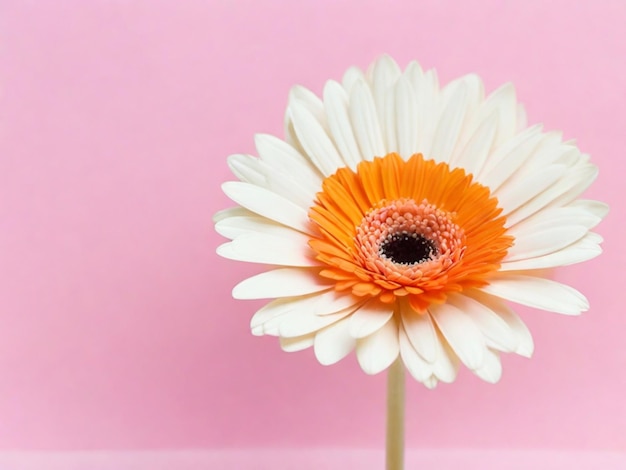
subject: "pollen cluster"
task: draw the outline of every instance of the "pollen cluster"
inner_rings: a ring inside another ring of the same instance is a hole
[[[372,209],[364,218],[356,230],[355,241],[355,257],[363,267],[373,274],[392,280],[407,283],[427,277],[439,276],[447,271],[462,255],[465,239],[462,229],[452,222],[452,214],[448,214],[424,200],[419,204],[409,198],[395,201],[381,201],[379,208]]]

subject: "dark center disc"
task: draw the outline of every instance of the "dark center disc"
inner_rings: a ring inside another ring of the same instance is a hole
[[[437,248],[434,242],[419,234],[398,233],[390,236],[382,243],[379,249],[380,254],[396,264],[417,264],[428,261],[437,256]]]

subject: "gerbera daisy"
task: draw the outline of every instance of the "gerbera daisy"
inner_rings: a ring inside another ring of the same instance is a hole
[[[286,118],[286,141],[267,135],[256,136],[258,156],[232,155],[228,164],[240,181],[223,184],[224,193],[240,206],[216,214],[216,230],[231,241],[220,246],[217,253],[230,259],[273,265],[272,269],[240,282],[232,292],[236,299],[274,298],[251,318],[252,334],[278,336],[283,350],[294,351],[312,347],[321,364],[334,364],[354,350],[364,372],[375,375],[399,358],[414,378],[429,387],[455,380],[460,362],[484,380],[495,382],[501,377],[500,352],[512,352],[529,357],[534,350],[530,332],[506,301],[573,316],[589,309],[586,298],[575,289],[545,277],[545,269],[585,261],[600,254],[601,237],[590,231],[607,214],[606,204],[578,198],[595,178],[597,170],[572,142],[563,142],[559,132],[544,132],[540,126],[528,126],[512,85],[505,85],[486,97],[481,79],[471,74],[440,87],[434,70],[424,72],[415,61],[403,71],[386,55],[374,63],[366,73],[352,67],[340,82],[327,81],[321,99],[302,87],[295,87],[290,94]]]

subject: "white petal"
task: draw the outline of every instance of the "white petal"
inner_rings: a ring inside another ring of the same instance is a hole
[[[313,346],[314,342],[314,334],[297,337],[289,338],[280,337],[279,339],[282,350],[286,352],[295,352],[303,350]]]
[[[474,117],[483,118],[485,116],[475,116],[479,107],[484,101],[484,86],[480,77],[475,74],[468,74],[450,82],[442,89],[441,94],[445,103],[452,99],[461,87],[465,88],[467,113],[473,122],[464,125],[460,142],[465,144],[470,134],[474,132],[476,126],[480,125],[481,121],[475,120]]]
[[[433,305],[429,309],[440,331],[452,349],[463,363],[470,369],[475,369],[482,366],[486,349],[485,341],[482,333],[474,323],[471,318],[456,307],[450,304],[443,304],[439,305]]]
[[[336,145],[344,160],[352,170],[356,170],[357,164],[362,160],[358,146],[354,136],[349,116],[348,107],[348,95],[342,86],[338,83],[332,80],[327,82],[324,91],[324,104],[327,116],[330,131]]]
[[[507,215],[507,224],[512,226],[543,209],[547,206],[564,206],[571,202],[591,184],[597,175],[597,169],[594,165],[585,164],[567,173],[547,190],[539,194],[534,198],[513,212]]]
[[[251,320],[250,325],[253,335],[258,336],[264,335],[264,324],[273,319],[286,314],[293,310],[293,304],[297,304],[300,299],[311,297],[310,295],[306,297],[296,298],[295,300],[288,298],[282,298],[276,299],[265,305],[254,314]]]
[[[378,85],[384,86],[385,84],[389,84],[393,85],[401,73],[399,66],[391,56],[386,53],[378,58],[375,62],[371,64],[367,71],[366,77],[374,87]]]
[[[575,147],[563,144],[562,139],[562,133],[554,131],[542,133],[542,137],[537,146],[528,157],[527,160],[522,168],[521,173],[528,172],[535,172],[547,164],[558,163],[563,164],[569,167],[572,167],[578,164],[581,158],[580,151]]]
[[[309,304],[309,301],[304,305],[299,305],[298,309],[301,311],[308,309],[318,315],[325,315],[337,312],[344,309],[352,307],[356,308],[364,302],[363,298],[344,293],[340,293],[333,289],[321,294],[316,294]]]
[[[559,142],[560,151],[556,152],[556,157],[554,160],[555,163],[559,163],[564,164],[569,167],[573,168],[578,165],[586,162],[583,154],[581,154],[578,148],[569,146]],[[539,156],[534,160],[537,160],[536,165],[541,166],[539,163],[541,162],[541,156]]]
[[[471,318],[481,331],[485,337],[488,343],[496,345],[499,350],[510,352],[516,350],[517,346],[517,337],[506,322],[495,312],[486,305],[472,298],[462,294],[454,294],[449,296],[448,301],[458,308]]]
[[[588,231],[586,227],[578,225],[567,225],[546,230],[538,230],[533,233],[528,233],[521,237],[515,238],[514,244],[509,250],[504,261],[515,261],[542,256],[556,252],[581,239],[585,236]]]
[[[290,90],[289,97],[289,103],[297,101],[309,111],[313,117],[317,120],[327,134],[328,132],[328,125],[326,121],[326,117],[322,101],[313,93],[304,87],[296,85]],[[292,119],[292,114],[288,105],[285,117],[285,125],[286,141],[304,156],[306,153],[296,133]]]
[[[377,156],[382,157],[386,155],[386,148],[383,139],[376,109],[370,88],[366,83],[361,81],[356,83],[353,88],[350,97],[350,105],[349,110],[352,123],[356,138],[358,142],[363,160],[370,161]]]
[[[410,85],[414,102],[411,106],[413,109],[411,119],[415,120],[415,124],[412,126],[412,130],[414,142],[414,148],[412,152],[415,153],[423,152],[423,147],[422,143],[424,139],[423,134],[425,130],[421,125],[423,120],[422,115],[425,113],[429,113],[430,109],[425,109],[420,104],[417,92],[418,88],[421,86],[424,79],[424,73],[418,63],[413,60],[406,68],[403,75],[403,80],[407,80]],[[429,117],[433,118],[433,113],[431,112]]]
[[[409,66],[405,75],[410,79],[416,93],[417,125],[416,133],[417,145],[417,150],[429,158],[433,138],[433,134],[441,112],[440,105],[441,100],[436,72],[431,70],[422,73]]]
[[[500,187],[494,194],[498,198],[499,206],[503,208],[503,214],[506,215],[512,212],[538,195],[552,187],[556,182],[566,174],[568,168],[563,165],[554,164],[545,167],[526,178],[521,178],[514,182],[508,182]]]
[[[489,308],[505,321],[516,337],[517,346],[514,352],[525,357],[531,357],[534,350],[534,342],[531,334],[528,328],[518,315],[501,299],[474,289],[470,291],[472,297]]]
[[[386,146],[391,152],[399,152],[396,129],[397,125],[396,118],[396,110],[395,87],[388,90],[387,95],[382,103],[384,109],[379,109],[380,122],[383,130],[383,135]]]
[[[506,143],[518,141],[520,142],[505,154],[503,150],[499,149],[490,157],[485,168],[481,173],[480,178],[481,183],[487,186],[495,193],[505,181],[521,168],[526,162],[534,150],[540,143],[544,134],[529,132],[518,135]]]
[[[473,371],[478,377],[485,381],[493,384],[497,383],[500,379],[502,374],[502,367],[498,353],[492,350],[488,349],[485,356],[485,361],[481,367]]]
[[[293,311],[288,315],[284,316],[278,327],[278,332],[281,337],[296,337],[317,332],[323,328],[337,322],[351,313],[354,308],[349,308],[333,314],[325,315],[317,315],[313,313],[304,313],[297,311]]]
[[[549,207],[535,214],[512,226],[508,227],[508,233],[517,239],[528,235],[538,230],[549,230],[560,226],[571,225],[581,225],[588,229],[594,227],[602,220],[602,216],[599,216],[592,211],[582,206],[571,205],[566,207]]]
[[[319,276],[319,269],[289,268],[281,268],[259,274],[244,280],[234,287],[232,295],[237,299],[256,299],[298,296],[319,292],[329,288],[328,282]]]
[[[439,380],[445,383],[451,383],[456,379],[459,368],[459,360],[458,358],[444,338],[438,332],[437,337],[437,345],[436,360],[433,366],[433,375]]]
[[[403,326],[400,326],[399,331],[399,349],[404,364],[411,375],[420,382],[424,382],[433,374],[432,369],[432,365],[427,362],[416,352],[405,331]]]
[[[287,313],[294,311],[302,313],[304,315],[312,314],[319,315],[326,315],[333,314],[351,307],[355,308],[364,301],[351,295],[337,293],[333,288],[326,291],[303,296],[283,298],[276,299],[266,305],[256,312],[251,321],[251,328],[260,334],[263,334],[261,327],[266,323]]]
[[[498,124],[500,120],[498,109],[493,109],[485,115],[485,110],[481,108],[485,100],[485,87],[480,77],[474,74],[469,74],[454,80],[444,87],[442,91],[442,97],[446,104],[461,86],[465,87],[467,96],[467,109],[456,149],[454,153],[456,154],[461,148],[466,146],[471,137],[476,134],[478,128],[484,126],[485,121],[492,119],[496,120],[493,125],[495,132],[498,128]]]
[[[321,186],[322,176],[316,168],[312,165],[310,161],[297,150],[287,143],[276,137],[266,134],[257,134],[255,137],[255,143],[260,159],[269,165],[274,168],[280,169],[285,173],[292,176],[309,191],[318,191]]]
[[[383,327],[393,316],[394,308],[393,304],[387,304],[374,300],[370,300],[351,315],[349,322],[350,334],[356,338],[362,338],[370,335]]]
[[[309,238],[301,233],[284,225],[275,222],[251,212],[246,209],[240,208],[241,212],[237,213],[233,212],[231,217],[222,217],[215,223],[215,228],[218,233],[226,238],[233,239],[245,234],[256,233],[260,233],[284,237],[291,237],[293,233],[297,236]]]
[[[298,101],[318,122],[325,131],[328,132],[328,126],[324,106],[322,101],[316,94],[304,87],[299,85],[296,85],[291,88],[289,95],[289,106],[293,101]]]
[[[408,338],[415,349],[425,361],[432,363],[436,360],[437,346],[438,338],[430,316],[428,313],[419,314],[410,308],[407,308],[402,311],[401,319]]]
[[[548,311],[570,315],[577,315],[589,309],[589,305],[586,299],[581,293],[569,286],[547,279],[519,274],[507,274],[498,278],[490,279],[490,284],[480,289],[488,293],[523,305]]]
[[[417,152],[417,130],[418,126],[417,119],[417,98],[411,84],[408,79],[404,77],[400,77],[396,83],[394,96],[395,100],[395,121],[397,148],[399,153],[404,159],[408,159],[412,155]]]
[[[513,270],[536,269],[571,264],[593,258],[599,254],[601,250],[598,244],[602,241],[594,235],[590,235],[586,230],[597,225],[605,214],[606,205],[599,203],[594,205],[595,201],[582,201],[584,204],[574,204],[564,207],[548,207],[517,223],[508,229],[508,233],[515,238],[516,244],[503,261],[502,270]],[[531,241],[541,233],[548,232],[547,238],[556,238],[555,233],[560,230],[572,230],[565,238],[569,240],[568,244],[559,238],[558,246],[542,255],[513,257],[514,253],[527,244],[526,238]],[[582,237],[576,237],[576,233],[583,233]]]
[[[437,378],[435,376],[431,376],[431,377],[423,382],[423,383],[426,387],[430,389],[434,389],[436,386],[438,382]]]
[[[239,236],[234,240],[218,247],[217,254],[223,257],[235,260],[257,263],[286,266],[297,266],[301,267],[316,266],[320,264],[315,258],[315,254],[307,245],[308,237],[293,230],[288,237],[261,233],[250,233]]]
[[[345,90],[350,93],[357,82],[365,82],[365,76],[359,68],[355,67],[351,67],[345,72],[342,80],[342,84]]]
[[[481,108],[480,112],[486,116],[490,114],[493,110],[497,110],[500,120],[496,142],[502,142],[516,134],[517,126],[517,101],[514,87],[510,82],[503,85],[489,95]]]
[[[534,341],[528,328],[515,312],[505,305],[502,310],[498,312],[501,317],[505,319],[511,328],[516,331],[516,334],[518,338],[518,346],[514,352],[519,355],[529,358],[533,355],[534,349]]]
[[[263,161],[259,161],[259,168],[265,176],[265,182],[264,187],[277,194],[294,203],[306,211],[311,207],[320,188],[318,187],[314,189],[308,188],[301,179],[303,175],[291,174],[285,173],[283,169],[277,169]]]
[[[603,202],[591,200],[578,200],[571,203],[569,207],[586,211],[591,214],[597,217],[601,220],[608,214],[609,210],[609,206]],[[592,229],[592,226],[588,227]]]
[[[381,133],[388,151],[397,151],[394,120],[394,100],[393,87],[400,75],[400,70],[398,66],[392,58],[388,56],[383,56],[374,63],[372,68],[368,72],[371,78],[372,87],[374,100],[378,115],[378,119],[381,126]]]
[[[232,200],[251,211],[275,221],[306,233],[310,233],[310,223],[307,211],[301,207],[267,189],[247,183],[241,182],[227,182],[222,185],[222,189],[227,196]]]
[[[299,153],[306,156],[306,152],[302,146],[296,134],[293,124],[291,114],[288,107],[285,113],[284,123],[285,141],[288,145],[292,147]],[[312,161],[311,163],[315,168],[316,172],[321,173],[317,167],[316,168]],[[307,160],[311,161],[308,156],[307,155]]]
[[[452,156],[450,162],[451,166],[464,168],[467,173],[477,174],[484,165],[491,151],[495,138],[499,121],[498,115],[494,112],[485,119],[480,124],[469,138],[467,142],[463,147],[458,146],[457,154]]]
[[[393,318],[381,328],[371,335],[357,340],[356,351],[357,358],[360,365],[364,372],[368,374],[376,374],[389,367],[396,359],[399,353],[399,348],[398,327],[396,322]]]
[[[230,155],[227,160],[228,165],[234,175],[241,181],[264,187],[266,183],[265,176],[259,167],[259,159],[250,155],[240,154],[236,154],[234,155]]]
[[[460,85],[446,104],[439,119],[433,135],[431,147],[428,156],[438,162],[449,162],[456,144],[459,137],[467,106],[467,92],[465,84],[461,83]]]
[[[602,253],[602,249],[599,245],[603,239],[598,238],[597,234],[591,232],[586,234],[583,238],[568,246],[558,251],[540,257],[524,259],[510,262],[504,260],[499,271],[514,271],[538,269],[542,269],[569,265],[593,259]]]
[[[338,169],[346,166],[344,161],[341,157],[323,126],[319,122],[300,101],[294,100],[289,104],[289,109],[296,134],[302,146],[315,165],[325,177],[332,174]]]
[[[557,199],[556,197],[551,201],[551,205],[558,205],[563,206],[571,203],[590,186],[597,177],[598,173],[598,168],[594,165],[582,160],[568,175],[563,178],[564,181],[563,188],[558,188],[562,193]]]
[[[256,216],[256,215],[244,208],[237,206],[238,207],[233,207],[225,209],[219,211],[213,215],[213,222],[217,224],[224,220],[228,218],[235,217]]]
[[[411,61],[406,67],[404,72],[404,76],[408,78],[412,83],[416,83],[418,81],[422,79],[424,73],[420,65],[417,61]]]
[[[356,344],[356,339],[349,335],[349,319],[345,318],[321,330],[315,335],[314,346],[314,351],[317,359],[323,365],[330,365],[339,361],[349,354],[354,348]]]

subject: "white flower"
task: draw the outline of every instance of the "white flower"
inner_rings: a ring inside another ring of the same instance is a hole
[[[530,356],[534,345],[528,329],[504,301],[574,316],[589,308],[584,296],[572,288],[544,277],[544,269],[581,262],[601,254],[601,237],[590,231],[609,210],[602,202],[577,199],[596,177],[597,169],[572,143],[563,142],[558,132],[543,132],[540,126],[526,127],[525,114],[511,85],[505,85],[485,98],[482,81],[475,75],[464,76],[440,88],[434,71],[424,71],[413,61],[403,73],[391,58],[384,55],[365,74],[354,67],[346,72],[342,82],[328,81],[321,99],[302,87],[292,89],[286,119],[286,142],[267,135],[256,136],[258,156],[232,155],[228,165],[240,181],[224,183],[223,191],[240,206],[216,214],[216,231],[232,240],[218,247],[218,254],[231,259],[273,265],[273,269],[240,282],[232,292],[237,299],[275,298],[252,317],[252,333],[278,336],[284,351],[297,351],[312,346],[321,364],[334,364],[354,349],[362,370],[371,375],[386,369],[399,355],[412,377],[430,387],[455,380],[460,362],[484,380],[495,382],[501,377],[500,351]]]

